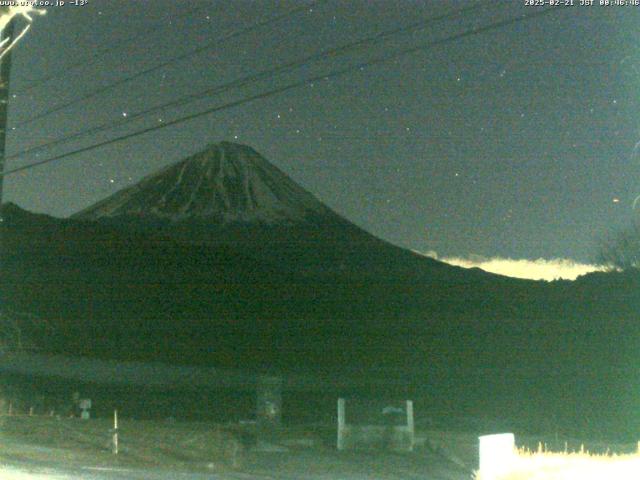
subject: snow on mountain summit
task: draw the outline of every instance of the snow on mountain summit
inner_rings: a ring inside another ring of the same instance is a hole
[[[145,178],[136,184],[120,191],[73,216],[75,218],[93,220],[120,216],[154,218],[173,221],[192,219],[210,219],[220,222],[261,222],[270,224],[304,220],[312,216],[336,215],[311,194],[300,186],[250,147],[227,142],[221,142]]]

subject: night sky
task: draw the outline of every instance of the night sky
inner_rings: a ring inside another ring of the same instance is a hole
[[[563,258],[592,263],[601,238],[634,221],[633,201],[640,193],[640,152],[633,154],[640,137],[640,7],[580,7],[576,5],[519,23],[464,38],[206,116],[202,118],[12,175],[5,179],[5,198],[29,210],[65,217],[163,167],[224,139],[252,146],[333,209],[381,238],[410,249],[460,257]],[[472,1],[325,1],[313,3],[282,1],[170,1],[90,0],[85,7],[50,7],[47,16],[34,18],[33,27],[13,53],[12,90],[8,155],[96,125],[119,121],[145,109],[330,48],[471,5]],[[411,32],[250,85],[214,96],[32,155],[7,160],[10,169],[148,126],[410,47],[425,44],[490,23],[537,11],[521,2],[484,2],[488,8]],[[94,98],[26,124],[36,114],[209,43],[215,46]],[[282,21],[226,39],[232,33],[307,5]],[[51,73],[54,78],[29,90],[29,86]],[[91,64],[92,54],[116,46]],[[89,66],[66,68],[85,59]]]

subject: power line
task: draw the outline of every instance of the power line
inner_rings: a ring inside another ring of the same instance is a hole
[[[148,33],[157,31],[158,26],[140,31],[132,35],[126,37],[105,48],[99,49],[89,56],[71,63],[58,70],[38,79],[26,80],[27,86],[14,92],[16,94],[22,94],[26,93],[68,73],[79,68],[84,68],[95,65],[101,58],[121,48],[126,44],[133,43],[147,35]],[[203,4],[189,9],[174,17],[174,21],[189,17],[193,13],[203,9]],[[144,50],[145,52],[155,47],[151,47]]]
[[[280,21],[302,11],[308,10],[312,6],[326,0],[317,0],[303,6],[295,8],[286,13],[261,21],[217,39],[205,45],[201,46],[179,55],[152,67],[145,69],[130,76],[126,77],[104,86],[95,89],[79,97],[68,102],[63,103],[43,111],[28,119],[16,123],[13,127],[17,128],[31,123],[68,108],[74,105],[96,97],[123,85],[138,79],[142,77],[205,51],[218,47],[221,43],[258,29]]]
[[[50,142],[27,149],[7,157],[7,159],[12,159],[59,145],[84,136],[115,128],[156,112],[172,107],[181,106],[206,97],[215,95],[279,74],[293,70],[306,64],[328,57],[344,54],[356,48],[377,43],[391,36],[421,29],[433,23],[465,15],[486,6],[477,2],[476,4],[408,25],[379,33],[341,46],[325,50],[284,64],[277,67],[233,80],[224,84],[209,88],[199,92],[186,95],[179,98],[136,113],[114,122],[108,122],[80,131]],[[501,2],[494,2],[491,6],[501,8]]]
[[[126,134],[101,142],[27,165],[0,172],[0,176],[5,176],[34,168],[49,163],[67,158],[74,155],[94,150],[112,144],[118,143],[155,131],[163,129],[220,111],[242,105],[260,99],[266,98],[316,82],[328,79],[340,77],[347,74],[403,56],[430,49],[434,47],[449,43],[471,36],[476,35],[518,23],[547,14],[553,11],[568,8],[563,6],[540,10],[472,29],[423,45],[402,49],[393,53],[327,73],[310,77],[306,79],[263,92],[173,120],[169,122]]]

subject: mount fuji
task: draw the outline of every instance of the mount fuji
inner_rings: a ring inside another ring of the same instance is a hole
[[[93,220],[120,217],[155,219],[173,222],[178,222],[190,219],[202,219],[215,224],[245,223],[288,224],[335,216],[333,212],[285,174],[250,147],[227,142],[221,142],[145,178],[139,182],[74,215],[74,218]]]
[[[73,220],[112,226],[128,231],[142,231],[156,238],[168,238],[182,243],[224,246],[241,249],[243,253],[297,272],[311,272],[355,271],[359,274],[372,274],[383,271],[387,274],[399,268],[406,274],[408,269],[415,273],[415,264],[430,265],[436,271],[450,274],[462,271],[397,247],[377,238],[353,224],[326,206],[249,146],[227,142],[221,142],[146,177],[136,184],[120,191],[72,216]],[[470,276],[482,275],[477,271]]]

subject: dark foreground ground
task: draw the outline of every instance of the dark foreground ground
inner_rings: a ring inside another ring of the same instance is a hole
[[[193,472],[160,468],[112,467],[99,467],[91,465],[79,465],[69,466],[65,464],[34,462],[9,462],[0,470],[0,474],[4,480],[42,480],[65,479],[100,480],[148,479],[153,480],[192,480],[209,479],[232,480],[274,480],[278,479],[321,480],[343,479],[348,480],[377,479],[414,479],[459,480],[471,478],[470,474],[464,473],[461,469],[442,458],[409,458],[390,455],[352,454],[339,455],[305,451],[271,454],[256,454],[249,464],[240,469],[220,472]]]
[[[471,480],[478,463],[478,432],[460,432],[426,429],[418,431],[416,449],[411,453],[396,453],[385,451],[337,452],[332,427],[302,426],[286,428],[277,445],[257,446],[252,441],[250,427],[235,425],[205,424],[159,421],[127,421],[121,432],[120,453],[116,456],[111,452],[109,423],[105,420],[84,421],[51,417],[12,416],[0,418],[2,429],[0,436],[0,478],[4,480],[44,480],[67,479],[94,480],[195,480],[208,479],[231,480],[369,480]],[[580,450],[580,440],[560,438],[556,434],[546,438],[518,436],[516,431],[517,445],[535,449],[539,441],[552,450]],[[635,450],[636,445],[608,445],[585,441],[585,447],[592,452],[612,452],[627,453]]]
[[[50,417],[4,417],[0,444],[0,477],[4,480],[32,480],[71,479],[102,480],[139,479],[183,479],[188,480],[211,479],[229,480],[242,479],[298,479],[302,480],[365,479],[395,480],[407,479],[461,480],[471,478],[475,457],[474,435],[437,433],[420,433],[416,450],[410,454],[378,451],[340,452],[336,451],[331,428],[301,427],[286,429],[277,446],[269,445],[258,448],[245,429],[230,425],[225,426],[188,423],[146,422],[129,423],[120,433],[120,453],[116,456],[111,452],[109,422],[102,420],[83,421]]]

